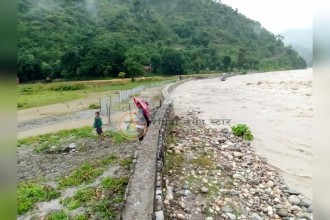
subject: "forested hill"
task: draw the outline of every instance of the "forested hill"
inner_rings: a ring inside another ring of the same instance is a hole
[[[256,69],[260,71],[305,68],[305,61],[293,50],[284,46],[281,36],[276,36],[261,27],[260,23],[249,19],[238,12],[218,1],[208,0],[18,0],[18,76],[21,81],[59,77],[80,79],[89,78],[117,77],[119,72],[126,72],[128,76],[144,74],[144,66],[151,64],[153,73],[168,74],[175,74],[196,73],[215,70],[219,71],[234,70],[244,71]]]

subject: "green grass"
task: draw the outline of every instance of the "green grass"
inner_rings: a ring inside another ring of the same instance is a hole
[[[182,169],[182,165],[184,160],[184,158],[182,154],[167,154],[166,157],[164,171],[167,172],[170,170],[175,169],[177,170],[177,172],[181,170]]]
[[[64,102],[80,98],[86,97],[87,94],[91,92],[98,92],[131,89],[138,86],[166,80],[171,78],[169,77],[148,77],[144,79],[140,78],[135,82],[132,82],[128,80],[118,81],[103,81],[71,82],[59,82],[43,84],[42,83],[30,84],[26,84],[18,85],[18,90],[17,109],[23,109],[42,106],[52,104]]]
[[[111,155],[107,157],[100,160],[100,162],[102,165],[106,165],[114,163],[119,158],[115,155]]]
[[[86,206],[87,203],[92,201],[95,197],[97,194],[96,188],[81,188],[83,189],[79,189],[74,195],[74,196],[66,198],[62,201],[60,202],[64,205],[70,210],[73,210],[78,208],[82,206]]]
[[[119,161],[119,165],[126,169],[127,170],[129,170],[131,166],[133,163],[133,157],[127,157],[129,158],[125,158]]]
[[[20,109],[25,109],[29,108],[36,107],[53,104],[64,102],[77,99],[82,98],[86,95],[85,91],[76,90],[78,91],[43,91],[38,93],[28,94],[22,94],[18,95],[17,104],[17,108]]]
[[[236,125],[235,125],[231,127],[232,133],[236,136],[241,137],[246,140],[249,140],[250,141],[254,139],[254,138],[250,130],[247,126],[248,125],[242,124],[238,124]]]
[[[190,163],[194,164],[200,167],[207,168],[213,168],[214,164],[211,158],[209,158],[207,154],[203,154],[201,155],[200,155],[195,159],[190,160]]]
[[[124,195],[128,182],[128,178],[126,177],[112,178],[114,177],[107,177],[101,181],[102,188],[84,188],[79,190],[71,197],[65,199],[61,202],[65,206],[70,210],[77,209],[78,207],[82,207],[86,208],[91,216],[95,219],[115,219],[118,215],[121,209],[120,204],[122,204]],[[80,219],[82,220],[86,218],[84,215]]]
[[[126,187],[128,183],[128,179],[127,177],[123,177],[117,178],[108,177],[104,179],[103,179],[101,183],[102,187],[112,192],[113,193],[122,192]]]
[[[91,162],[87,162],[75,169],[68,175],[59,177],[57,181],[58,183],[60,188],[64,188],[66,187],[80,185],[85,183],[90,183],[97,177],[102,174],[104,166],[115,162],[117,158],[116,156],[112,155],[97,161]]]
[[[56,190],[49,186],[43,184],[39,184],[32,181],[25,181],[27,182],[22,182],[18,184],[17,196],[17,200],[18,214],[20,215],[25,213],[31,209],[34,205],[35,203],[45,201],[49,201],[53,199],[60,197],[60,193]]]
[[[43,152],[50,148],[52,145],[56,144],[61,141],[67,139],[71,137],[78,138],[93,138],[94,134],[91,127],[89,126],[85,126],[85,127],[73,129],[69,129],[61,130],[57,132],[49,133],[41,135],[29,137],[21,139],[18,140],[17,145],[19,147],[23,145],[33,145],[36,152]]]
[[[70,219],[69,215],[62,210],[61,211],[53,212],[46,216],[45,219],[46,220],[70,220]]]
[[[70,175],[66,176],[62,176],[58,178],[58,183],[60,188],[61,188],[78,185],[85,183],[89,183],[98,176],[102,173],[102,169],[94,164],[86,162],[83,165],[76,169],[71,172]]]
[[[110,138],[113,143],[120,144],[126,142],[127,142],[127,140],[120,132],[112,131],[107,131],[103,133],[105,134],[105,136]]]

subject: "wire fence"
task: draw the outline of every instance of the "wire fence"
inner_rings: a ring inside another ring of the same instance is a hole
[[[156,82],[138,86],[131,89],[117,91],[116,94],[112,95],[106,95],[100,98],[99,101],[100,109],[100,113],[107,116],[109,122],[110,122],[110,118],[113,113],[117,111],[128,111],[130,106],[129,106],[133,96],[136,95],[142,91],[149,88],[159,87],[172,82],[175,80],[165,80],[167,81]],[[152,103],[153,107],[160,106],[161,104],[160,97],[158,101],[158,103]],[[156,102],[156,100],[153,100],[153,102]],[[150,101],[152,100],[148,100],[146,101]]]

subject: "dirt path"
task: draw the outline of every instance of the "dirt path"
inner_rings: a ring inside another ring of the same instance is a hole
[[[77,128],[88,125],[92,125],[95,110],[86,110],[87,106],[92,103],[97,103],[100,97],[111,94],[108,92],[101,92],[99,93],[92,93],[87,98],[61,103],[51,105],[28,109],[18,111],[17,117],[18,127],[17,137],[18,139],[31,136],[53,132],[64,129],[68,129]],[[156,100],[160,96],[162,87],[155,87],[144,90],[140,93],[139,97],[148,100],[151,108],[159,104]],[[114,127],[117,120],[123,112],[128,110],[128,108],[114,111],[111,117],[111,123]],[[100,115],[105,119],[103,119],[105,126],[112,126],[108,122],[104,113]],[[128,101],[134,106],[132,100]]]

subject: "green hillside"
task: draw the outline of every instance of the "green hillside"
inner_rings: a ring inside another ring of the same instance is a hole
[[[143,67],[151,63],[153,74],[181,74],[198,73],[208,71],[225,71],[233,69],[239,71],[254,70],[265,71],[272,70],[305,68],[306,62],[293,50],[284,46],[281,38],[274,35],[261,27],[260,23],[249,19],[226,5],[209,0],[64,0],[18,0],[18,76],[21,81],[44,79],[48,76],[52,78],[67,78],[80,79],[110,77],[117,77],[119,72],[124,71],[129,76],[145,74]]]

